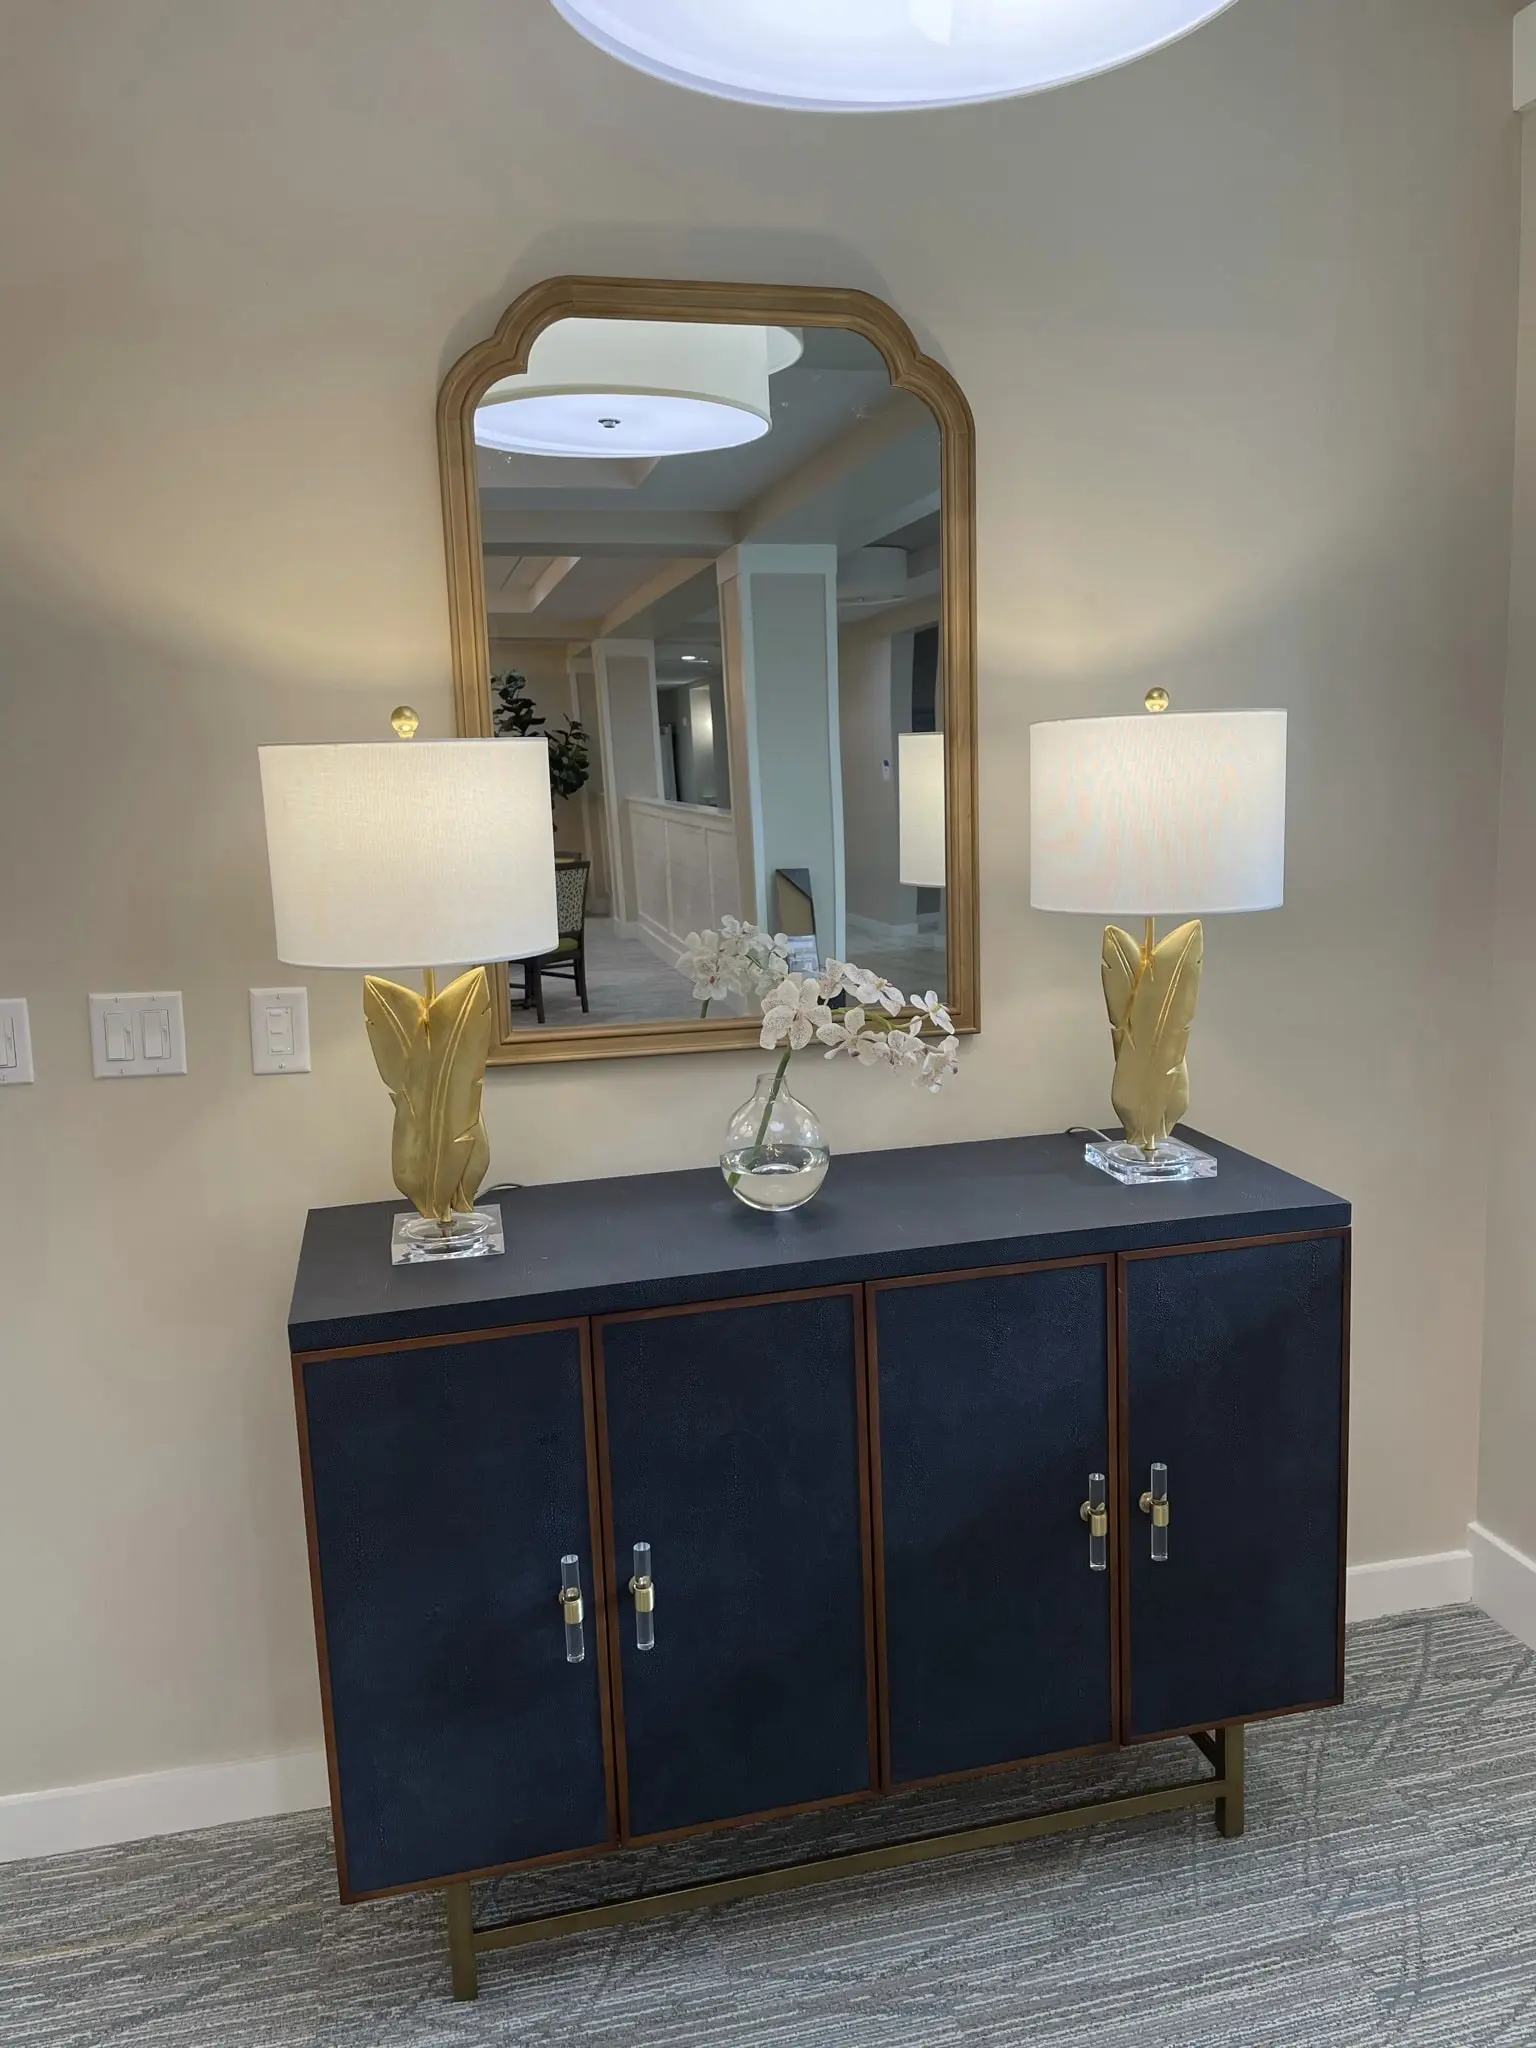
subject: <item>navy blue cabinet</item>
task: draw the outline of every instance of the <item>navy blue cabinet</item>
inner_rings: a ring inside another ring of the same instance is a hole
[[[1129,1256],[1123,1260],[1123,1325],[1129,1458],[1121,1501],[1130,1559],[1127,1723],[1130,1740],[1335,1702],[1342,1697],[1343,1503],[1347,1239],[1335,1232],[1296,1241]],[[1154,1462],[1167,1467],[1166,1561],[1153,1562],[1150,1519],[1141,1506]]]
[[[1112,1260],[871,1287],[886,1717],[890,1779],[897,1784],[1110,1744],[1114,1736],[1111,1573],[1091,1570],[1088,1533],[1079,1514],[1093,1473],[1109,1475]]]
[[[1218,1180],[1127,1191],[1083,1165],[1081,1142],[1058,1137],[841,1159],[819,1201],[791,1217],[749,1216],[707,1175],[502,1191],[506,1257],[390,1270],[388,1205],[312,1215],[290,1326],[343,1897],[449,1885],[457,1967],[467,1982],[476,1936],[465,1877],[1056,1756],[1195,1731],[1215,1776],[1158,1790],[1164,1806],[1211,1797],[1225,1833],[1242,1829],[1242,1723],[1341,1697],[1349,1211],[1338,1199],[1221,1146]],[[581,1661],[569,1662],[559,1589],[565,1556],[575,1555],[585,1609]],[[1081,1517],[1102,1474],[1102,1551]],[[1158,1474],[1166,1474],[1166,1516],[1148,1513]]]
[[[588,1461],[590,1396],[584,1328],[573,1326],[494,1338],[300,1360],[297,1371],[334,1782],[338,1794],[337,1845],[345,1892],[354,1897],[610,1842],[613,1838],[602,1661],[593,1638],[584,1663],[568,1664],[559,1594],[561,1556],[577,1554],[589,1604],[599,1551]]]
[[[870,1608],[860,1289],[843,1288],[830,1293],[600,1321],[596,1326],[610,1540],[621,1806],[628,1840],[868,1793],[877,1783],[871,1737]],[[650,1545],[654,1648],[639,1649],[635,1601],[629,1591],[637,1542]]]

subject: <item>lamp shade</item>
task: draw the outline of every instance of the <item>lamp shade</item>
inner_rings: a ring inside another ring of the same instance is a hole
[[[942,888],[946,883],[945,749],[942,733],[903,733],[898,735],[899,880],[903,885]]]
[[[1212,914],[1277,908],[1283,901],[1287,714],[1275,709],[1073,720],[1035,725],[1031,730],[1031,901],[1035,908],[1102,915]]]
[[[482,964],[537,955],[558,944],[548,745],[539,738],[261,747],[259,751],[278,956],[289,965],[375,970]]]
[[[1007,97],[1046,89],[1127,63],[1173,41],[1224,11],[1234,0],[552,0],[558,13],[587,39],[622,61],[662,79],[720,97],[786,107],[840,111],[941,106]]]
[[[649,459],[741,446],[771,431],[770,376],[799,358],[804,344],[794,330],[743,325],[571,318],[557,322],[536,337],[526,371],[502,379],[486,391],[475,414],[475,442],[491,449],[555,457]]]

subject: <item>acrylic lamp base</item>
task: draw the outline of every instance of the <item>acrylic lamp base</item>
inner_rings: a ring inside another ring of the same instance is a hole
[[[1218,1161],[1211,1155],[1172,1137],[1157,1141],[1150,1155],[1141,1147],[1123,1139],[1090,1142],[1083,1153],[1087,1163],[1126,1185],[1147,1185],[1217,1177]]]
[[[392,1234],[392,1264],[431,1263],[499,1255],[505,1251],[501,1207],[493,1203],[466,1213],[456,1213],[444,1224],[413,1211],[396,1214]]]

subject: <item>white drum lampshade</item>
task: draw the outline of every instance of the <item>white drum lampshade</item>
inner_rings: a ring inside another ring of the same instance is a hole
[[[528,369],[490,386],[475,412],[476,444],[496,450],[562,458],[655,459],[745,445],[769,433],[771,425],[770,377],[799,358],[804,344],[791,329],[739,325],[574,318],[558,321],[538,336],[530,351]]]
[[[942,888],[946,883],[945,747],[942,733],[903,733],[898,735],[899,880],[903,885]]]
[[[557,12],[583,36],[621,61],[666,81],[719,97],[792,108],[845,111],[945,106],[1014,96],[1051,88],[1128,63],[1189,33],[1226,10],[1235,0],[552,0]]]
[[[287,964],[370,972],[512,960],[550,951],[558,942],[548,744],[541,738],[261,747],[259,751],[278,956]]]
[[[1287,713],[1276,709],[1069,720],[1031,728],[1031,903],[1042,910],[1146,917],[1252,911],[1279,907],[1284,897]]]

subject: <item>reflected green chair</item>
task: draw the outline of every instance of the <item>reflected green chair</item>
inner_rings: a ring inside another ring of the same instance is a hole
[[[547,975],[568,975],[573,979],[583,1013],[589,1012],[584,943],[585,911],[591,867],[590,860],[558,859],[555,871],[558,944],[551,952],[522,961],[524,984],[521,1008],[533,1008],[541,1025],[546,1022],[543,982]]]

